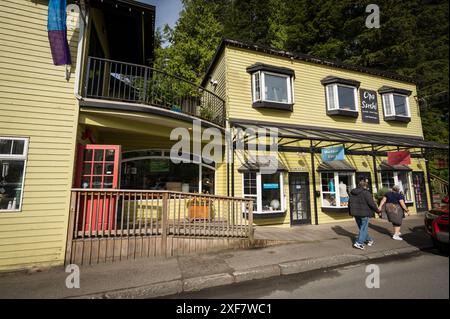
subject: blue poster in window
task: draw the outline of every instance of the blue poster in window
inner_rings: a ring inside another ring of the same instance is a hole
[[[263,185],[263,189],[277,189],[279,188],[279,184],[277,183],[264,183]]]
[[[345,151],[343,146],[340,146],[336,147],[322,148],[321,153],[322,161],[327,162],[325,161],[344,160],[345,158]]]

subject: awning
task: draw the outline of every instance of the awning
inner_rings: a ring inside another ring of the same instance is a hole
[[[248,159],[238,170],[238,172],[255,171],[266,172],[289,171],[284,164],[274,157],[268,156],[259,156],[253,157]]]
[[[442,144],[431,141],[425,141],[422,137],[418,136],[401,135],[381,133],[367,133],[362,131],[315,127],[296,125],[289,125],[281,123],[275,123],[247,120],[230,119],[231,125],[238,128],[255,130],[260,129],[278,129],[278,139],[291,139],[321,141],[354,144],[364,144],[382,146],[392,146],[408,148],[423,148],[449,150],[449,144]]]
[[[351,164],[344,160],[334,160],[336,161],[331,161],[323,162],[318,166],[317,171],[346,171],[355,172],[356,168],[351,165]]]
[[[412,170],[409,166],[405,165],[391,165],[384,161],[378,166],[377,170],[382,171],[412,171]]]

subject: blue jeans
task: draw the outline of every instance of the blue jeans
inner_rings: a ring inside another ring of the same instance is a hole
[[[369,217],[361,217],[355,216],[355,220],[357,224],[359,229],[359,233],[356,243],[363,244],[368,241],[372,240],[368,233]]]

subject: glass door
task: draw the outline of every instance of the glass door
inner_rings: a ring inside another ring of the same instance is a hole
[[[289,173],[289,189],[290,209],[291,225],[303,224],[307,224],[311,223],[310,210],[310,201],[309,178],[308,173]]]
[[[424,173],[422,172],[413,172],[412,174],[413,184],[415,199],[415,203],[417,212],[423,212],[428,210],[428,204],[426,192]]]

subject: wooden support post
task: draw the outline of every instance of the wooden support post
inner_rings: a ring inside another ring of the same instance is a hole
[[[317,193],[316,186],[315,165],[315,157],[314,159],[315,151],[315,147],[313,146],[313,142],[311,139],[310,144],[311,161],[312,169],[312,176],[313,188],[314,206],[315,224],[318,225],[318,209],[316,191]]]
[[[75,227],[74,223],[76,212],[77,192],[71,192],[70,203],[69,216],[69,220],[67,232],[66,250],[65,255],[65,265],[67,265],[71,263],[72,246],[72,242],[74,231],[74,227]],[[84,224],[83,227],[84,229]]]
[[[430,202],[429,206],[432,210],[434,207],[434,203],[432,186],[430,173],[429,168],[429,161],[427,157],[427,153],[425,150],[425,153],[423,153],[425,161],[425,165],[427,178],[428,188],[428,194],[430,199],[429,204]]]
[[[378,174],[376,164],[376,154],[373,144],[372,146],[372,155],[374,171],[375,182],[375,186],[374,191],[376,192],[378,191],[379,183],[378,178]]]
[[[168,223],[168,193],[163,193],[162,196],[162,219],[161,224],[162,222],[161,245],[161,252],[164,257],[167,257],[167,243],[168,237],[167,239]]]
[[[251,202],[248,202],[249,206],[248,211],[248,217],[249,233],[249,237],[250,245],[253,246],[254,239],[254,235],[253,218],[253,201],[249,201]]]

